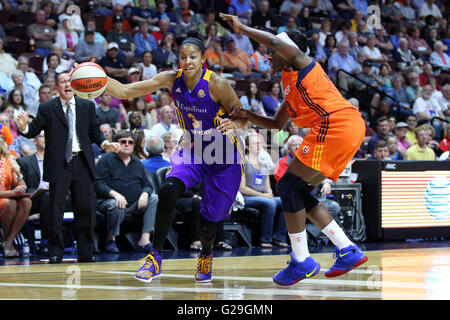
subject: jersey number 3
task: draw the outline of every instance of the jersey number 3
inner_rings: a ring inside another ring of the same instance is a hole
[[[198,122],[195,117],[192,113],[188,113],[188,116],[191,120],[192,118],[192,124],[193,128],[199,128],[200,126],[199,120]]]

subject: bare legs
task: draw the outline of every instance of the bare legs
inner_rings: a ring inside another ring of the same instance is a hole
[[[5,256],[16,256],[17,252],[14,247],[13,244],[14,239],[20,231],[23,226],[28,218],[31,207],[31,200],[28,198],[24,198],[16,200],[14,199],[9,199],[5,204],[1,213],[0,212],[0,217],[2,228],[4,233],[3,242],[3,246],[5,250]]]

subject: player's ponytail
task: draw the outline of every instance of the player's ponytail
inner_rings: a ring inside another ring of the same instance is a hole
[[[315,43],[313,39],[309,38],[307,41],[307,44],[310,51],[309,56],[313,58],[315,58],[315,57],[317,53],[317,48]]]

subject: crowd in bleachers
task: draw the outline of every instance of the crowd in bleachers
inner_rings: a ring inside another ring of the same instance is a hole
[[[275,33],[292,30],[302,33],[309,39],[310,54],[318,61],[341,92],[360,111],[366,121],[366,137],[356,157],[362,159],[393,160],[449,160],[450,126],[450,49],[449,8],[443,0],[283,0],[230,0],[216,1],[194,0],[109,0],[87,1],[49,0],[0,0],[0,123],[11,131],[13,138],[8,145],[12,155],[17,158],[33,154],[36,150],[35,143],[19,135],[15,118],[20,111],[30,112],[30,119],[37,115],[39,104],[56,96],[55,75],[72,69],[74,64],[95,60],[110,76],[124,84],[152,78],[160,71],[178,69],[178,48],[189,30],[197,29],[203,34],[206,51],[205,66],[225,77],[233,86],[244,107],[262,115],[273,116],[284,98],[280,74],[272,75],[268,49],[262,44],[256,43],[243,34],[236,34],[218,16],[219,11],[238,15],[243,22],[256,28]],[[102,131],[109,140],[113,140],[116,133],[122,130],[131,131],[134,144],[134,155],[154,172],[160,167],[167,166],[181,134],[170,90],[160,90],[134,99],[120,100],[105,93],[94,100]],[[263,136],[260,160],[271,176],[279,166],[278,158],[289,156],[290,136],[304,137],[309,129],[296,127],[290,121],[282,131]],[[246,136],[261,129],[250,125],[240,133]],[[277,147],[276,157],[264,156],[275,142]],[[271,243],[268,231],[262,230],[261,243]],[[274,240],[283,245],[285,239],[276,239],[284,226],[278,226]],[[104,154],[93,145],[98,161]],[[377,5],[379,11],[368,12],[368,6]],[[198,239],[193,238],[193,248],[198,247]],[[71,10],[75,4],[81,10]]]

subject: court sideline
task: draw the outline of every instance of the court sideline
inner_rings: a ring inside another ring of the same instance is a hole
[[[288,254],[270,255],[215,257],[213,267],[213,281],[209,284],[196,284],[194,280],[196,258],[165,259],[163,263],[163,275],[147,284],[134,280],[133,275],[139,265],[137,260],[130,261],[99,262],[92,264],[75,264],[75,259],[67,258],[59,265],[48,265],[45,260],[21,261],[9,261],[0,267],[0,299],[81,300],[243,300],[415,300],[450,300],[450,277],[450,248],[446,247],[381,250],[364,251],[370,259],[363,266],[343,276],[335,278],[326,278],[323,273],[333,264],[332,253],[312,253],[313,257],[321,264],[320,273],[313,278],[304,280],[291,287],[279,287],[272,282],[272,276],[284,267],[289,259]]]

